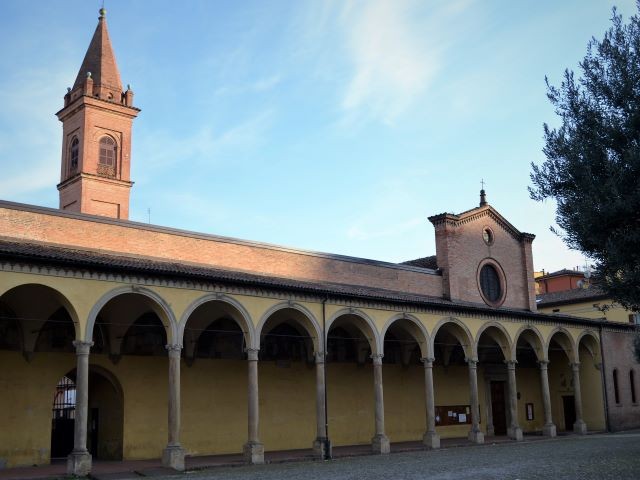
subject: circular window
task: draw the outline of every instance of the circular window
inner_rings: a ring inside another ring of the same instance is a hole
[[[502,298],[502,291],[500,277],[495,267],[489,264],[485,264],[480,271],[480,285],[482,293],[486,300],[490,303],[496,303]]]
[[[494,240],[494,236],[492,231],[490,228],[486,227],[483,230],[483,234],[482,232],[484,242],[488,245],[492,245]]]

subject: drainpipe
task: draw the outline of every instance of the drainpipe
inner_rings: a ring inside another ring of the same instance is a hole
[[[326,302],[329,300],[327,295],[322,302],[322,317],[323,339],[323,348],[325,357],[324,372],[324,381],[325,385],[324,392],[325,416],[325,446],[324,450],[325,456],[324,460],[329,460],[332,458],[331,447],[331,443],[329,439],[329,426],[328,421],[329,415],[327,393],[328,389],[327,378],[327,346],[328,346],[326,330]]]
[[[600,343],[601,365],[601,373],[602,389],[604,402],[605,424],[607,432],[611,432],[611,429],[609,415],[609,410],[605,376],[606,374],[605,359],[603,345],[603,327],[601,323],[599,326]]]

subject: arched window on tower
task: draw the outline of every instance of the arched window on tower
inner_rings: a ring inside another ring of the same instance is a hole
[[[116,173],[116,157],[117,146],[115,140],[111,137],[105,136],[100,139],[99,146],[99,160],[97,173],[104,176],[115,177]]]
[[[73,137],[70,147],[70,160],[69,167],[70,173],[74,173],[78,168],[79,156],[79,141],[77,137]]]

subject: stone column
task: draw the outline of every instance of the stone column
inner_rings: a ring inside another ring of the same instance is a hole
[[[548,367],[549,361],[544,360],[538,362],[540,368],[542,397],[543,401],[544,417],[545,422],[543,428],[543,435],[552,437],[556,437],[556,427],[553,422],[552,417],[550,394],[548,375]]]
[[[259,426],[259,400],[258,377],[258,355],[259,349],[247,349],[248,359],[248,441],[244,446],[244,455],[246,463],[255,464],[260,464],[264,463],[264,446],[259,440],[258,430]]]
[[[425,383],[426,413],[427,426],[423,439],[423,443],[427,448],[436,449],[440,447],[440,438],[435,429],[435,404],[433,378],[433,366],[434,358],[427,357],[422,359],[424,365]]]
[[[87,448],[88,393],[89,361],[89,353],[93,342],[74,341],[73,344],[76,350],[77,361],[76,374],[76,398],[74,432],[74,447],[67,460],[67,473],[76,476],[86,476],[91,472],[92,458]]]
[[[316,409],[317,431],[317,436],[313,444],[313,449],[314,455],[318,458],[323,459],[331,457],[331,449],[329,440],[327,436],[327,424],[325,398],[325,356],[324,352],[315,352],[316,372]]]
[[[371,357],[373,361],[374,383],[375,405],[375,434],[372,440],[372,448],[375,453],[384,454],[390,453],[390,443],[388,438],[384,432],[384,411],[383,388],[382,361],[383,354],[373,354]]]
[[[470,441],[480,444],[484,443],[484,436],[479,427],[479,403],[478,394],[477,371],[477,365],[478,361],[474,359],[467,359],[469,370],[470,393],[470,397],[472,420],[472,426],[469,432],[468,437]]]
[[[580,363],[576,362],[577,363],[571,363],[573,374],[575,407],[576,420],[573,426],[574,433],[581,434],[587,434],[587,426],[583,419],[582,399],[581,395],[580,376]]]
[[[495,431],[493,421],[492,403],[491,382],[490,380],[486,380],[485,385],[485,393],[487,416],[486,415],[487,436],[495,436]]]
[[[508,429],[508,436],[518,441],[522,441],[523,437],[523,434],[518,422],[517,399],[516,365],[518,361],[511,360],[504,362],[507,364],[508,374],[509,405],[510,417],[510,425]]]
[[[163,466],[171,468],[180,471],[184,471],[185,467],[185,450],[181,447],[180,440],[180,435],[181,395],[180,388],[181,384],[180,379],[181,345],[166,345],[169,359],[169,374],[168,391],[169,395],[168,410],[168,442],[167,447],[163,450],[162,461]]]

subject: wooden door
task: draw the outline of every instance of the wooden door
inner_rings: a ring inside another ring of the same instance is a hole
[[[491,389],[491,406],[493,418],[493,423],[495,435],[506,435],[507,431],[506,411],[505,394],[505,381],[492,381],[490,385]]]

